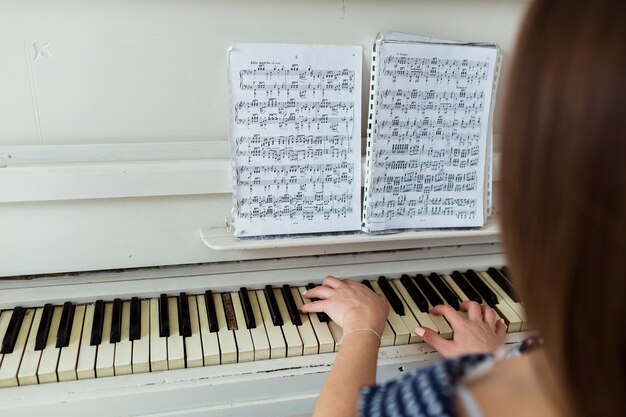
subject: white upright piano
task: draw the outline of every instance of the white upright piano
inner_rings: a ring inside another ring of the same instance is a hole
[[[420,305],[420,295],[430,307],[433,293],[448,301],[430,273],[462,300],[464,293],[457,279],[481,279],[497,296],[499,314],[511,321],[508,343],[524,338],[523,310],[507,289],[496,214],[482,230],[415,232],[381,236],[345,235],[282,240],[236,241],[228,227],[231,202],[226,65],[226,50],[231,43],[242,41],[363,45],[363,91],[368,88],[371,43],[378,32],[401,31],[450,39],[496,41],[504,53],[504,83],[516,33],[528,2],[520,0],[360,1],[146,0],[135,1],[1,0],[0,5],[0,339],[0,415],[184,416],[302,416],[310,413],[342,337],[337,327],[316,315],[300,316],[289,308],[303,302],[299,295],[305,285],[320,282],[327,275],[371,281],[377,291],[379,276],[385,276],[406,310],[390,319],[380,354],[378,378],[380,382],[439,358],[434,351],[399,327],[429,322],[449,337],[444,323],[434,323]],[[499,113],[496,106],[495,143],[498,151]]]

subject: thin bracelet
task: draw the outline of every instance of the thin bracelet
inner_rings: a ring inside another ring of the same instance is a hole
[[[374,330],[370,328],[356,328],[358,329],[353,329],[343,334],[341,341],[342,343],[345,336],[346,336],[352,333],[366,331],[366,332],[370,332],[377,336],[378,339],[380,344],[382,342],[382,338],[380,334]]]

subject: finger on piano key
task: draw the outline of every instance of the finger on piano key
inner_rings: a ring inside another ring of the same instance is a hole
[[[138,337],[132,343],[132,374],[150,372],[150,300],[139,300],[139,307],[140,324],[137,328],[139,332]],[[131,316],[132,314],[132,307],[131,309]]]
[[[319,353],[329,353],[335,351],[335,341],[326,322],[320,320],[319,313],[307,314],[308,318],[313,328],[319,344]],[[297,291],[303,304],[311,303],[313,301],[301,296],[304,291],[308,289],[308,284],[307,287],[298,287]],[[293,293],[297,304],[299,299]]]
[[[491,278],[489,274],[485,272],[479,272],[478,274],[483,281],[499,296],[499,304],[495,307],[507,323],[507,332],[517,332],[523,330],[524,319],[519,315],[514,302]]]
[[[316,313],[320,322],[327,323],[330,321],[330,320],[327,314],[322,312],[318,312],[320,313]],[[308,283],[304,289],[309,290],[315,287],[316,285],[312,283]],[[305,302],[306,304],[306,300],[310,300],[310,302],[320,301],[319,300],[318,298],[314,298],[310,299],[306,299]]]
[[[190,336],[185,338],[186,363],[188,368],[195,367],[201,367],[204,363],[199,320],[198,313],[197,298],[194,296],[188,296],[189,323],[190,329]]]
[[[256,326],[250,330],[252,336],[255,352],[255,360],[259,360],[270,359],[270,345],[267,334],[256,292],[250,291],[248,294],[248,298],[253,316]]]
[[[207,290],[204,295],[207,314],[209,326],[209,332],[218,332],[219,326],[217,322],[216,311],[215,307],[214,298],[211,290]]]
[[[382,335],[381,346],[401,345],[408,344],[410,336],[410,332],[406,327],[404,323],[400,317],[391,306],[388,299],[385,298],[390,306],[387,320]],[[385,296],[379,285],[376,281],[371,281],[370,283],[375,293]]]
[[[401,320],[403,321],[409,333],[409,343],[417,343],[421,341],[421,338],[415,333],[415,329],[420,326],[420,324],[410,309],[402,296],[397,289],[397,287],[394,282],[399,280],[389,280],[389,289],[395,293],[398,300],[402,305],[403,310],[405,313],[404,315],[400,315]]]
[[[61,352],[57,372],[59,381],[77,380],[77,366],[82,337],[82,333],[85,311],[85,305],[80,305],[78,306],[72,306],[73,309],[72,320],[70,324],[69,337],[67,341],[67,345],[61,349]]]
[[[168,297],[169,335],[167,338],[167,352],[168,368],[169,370],[185,368],[185,353],[183,337],[180,334],[178,324],[177,297]]]
[[[466,300],[466,298],[462,299],[446,284],[442,277],[434,273],[431,273],[428,278],[429,281],[438,295],[444,300],[444,304],[449,305],[448,301],[434,285],[434,282],[437,282],[435,275],[440,278],[439,282],[439,286],[444,289],[447,288],[457,301],[459,306],[457,313],[465,319],[468,319],[468,315],[467,312],[460,310],[460,303]]]
[[[297,326],[303,345],[303,354],[306,355],[315,354],[319,353],[319,344],[313,328],[309,319],[309,315],[299,311],[303,304],[302,299],[297,287],[294,287],[290,289],[290,294],[294,302],[296,310],[298,314],[301,325]]]
[[[182,337],[190,337],[191,335],[190,310],[188,298],[187,294],[184,291],[179,294],[177,306],[178,310],[178,314],[179,332]]]
[[[400,300],[398,296],[390,285],[388,281],[385,276],[380,276],[377,281],[378,286],[387,300],[391,308],[400,316],[405,314],[404,308],[404,304]]]
[[[130,322],[129,337],[131,341],[139,340],[141,336],[142,325],[142,318],[141,314],[142,312],[141,303],[138,297],[132,297],[130,304]]]
[[[118,343],[121,339],[122,312],[123,306],[121,299],[115,298],[113,302],[113,305],[111,322],[110,343]]]
[[[150,299],[150,328],[149,332],[150,338],[150,368],[152,372],[166,370],[168,369],[167,356],[167,338],[160,336],[161,327],[160,324],[160,313],[159,309],[160,299]]]
[[[206,300],[207,294],[195,296],[198,308],[200,329],[203,353],[203,362],[204,366],[216,365],[220,365],[220,351],[217,331],[213,332],[210,327],[208,311],[209,309],[206,305]],[[210,296],[211,301],[213,300],[213,296],[211,293]]]
[[[267,306],[273,322],[275,326],[283,326],[283,319],[281,316],[276,300],[275,294],[271,285],[267,284],[263,290],[266,301]]]
[[[28,337],[35,311],[34,309],[23,309],[20,314],[22,319],[15,339],[12,343],[12,347],[11,351],[0,355],[0,387],[9,387],[18,385],[18,373],[21,361],[27,345]],[[3,331],[2,319],[0,316],[0,335]]]
[[[97,345],[91,345],[93,325],[95,313],[95,304],[91,304],[86,306],[81,338],[80,346],[76,368],[77,379],[84,379],[95,378],[95,366],[97,350]]]
[[[438,303],[434,305],[444,304],[443,300],[436,292],[432,286],[428,283],[423,275],[419,274],[415,277],[414,281],[426,298],[428,302],[428,306],[429,312],[434,307],[433,302]],[[432,321],[438,327],[440,336],[446,339],[451,339],[453,335],[453,331],[451,327],[444,317],[429,313],[429,315]]]
[[[238,362],[246,362],[255,360],[254,353],[254,347],[251,334],[245,325],[245,317],[238,292],[232,292],[230,295],[234,314],[238,325],[236,330],[234,330],[235,338],[237,343],[238,357]]]
[[[287,357],[302,356],[303,352],[303,344],[296,326],[292,322],[280,289],[274,289],[274,295],[279,312],[282,317],[283,323],[281,327],[284,335],[287,346]]]
[[[114,376],[115,343],[111,343],[111,329],[113,314],[113,304],[107,301],[104,305],[102,341],[98,346],[96,361],[96,378]]]
[[[26,346],[19,368],[18,375],[18,381],[20,386],[29,385],[33,385],[38,383],[37,374],[37,370],[41,356],[41,351],[35,349],[36,345],[37,332],[40,324],[44,308],[37,308],[35,311],[32,324],[31,324]]]
[[[56,347],[56,340],[61,318],[63,307],[57,305],[54,309],[50,326],[50,330],[48,334],[48,338],[44,347],[37,372],[37,376],[40,384],[58,381],[58,377],[56,372],[61,349]]]
[[[460,307],[460,300],[456,294],[450,289],[438,274],[433,272],[428,276],[428,280],[430,283],[447,304],[451,306],[456,310],[459,311]]]
[[[68,346],[71,335],[73,325],[73,321],[75,312],[75,306],[70,302],[64,302],[63,308],[61,317],[60,324],[57,334],[56,345],[57,348],[63,348]]]
[[[255,291],[261,312],[264,326],[266,330],[270,347],[270,357],[273,359],[286,357],[287,353],[287,349],[284,337],[280,326],[275,325],[267,303],[267,299],[264,290],[257,290]]]
[[[102,341],[102,335],[104,323],[104,316],[105,306],[103,300],[97,300],[94,305],[93,313],[92,326],[90,330],[90,345],[95,346],[100,345]]]
[[[114,370],[116,376],[123,375],[127,375],[132,373],[132,352],[133,344],[130,338],[130,301],[124,301],[121,306],[121,314],[120,339],[115,348]]]
[[[43,350],[46,345],[53,315],[54,311],[54,306],[48,303],[44,305],[42,317],[37,331],[36,340],[35,350]]]
[[[168,298],[166,294],[161,294],[158,301],[159,307],[159,336],[164,338],[170,336],[169,319],[169,309]]]
[[[299,313],[292,295],[290,285],[284,284],[281,288],[281,293],[285,302],[287,308],[288,314],[291,320],[294,325],[298,326],[302,325]]]
[[[244,286],[239,289],[239,295],[240,301],[242,305],[245,319],[246,326],[248,329],[252,329],[256,327],[256,323],[252,308],[248,291]]]
[[[393,280],[392,283],[398,291],[406,304],[406,305],[416,319],[419,326],[428,328],[438,333],[440,332],[436,325],[432,320],[429,313],[421,310],[415,302],[413,298],[409,293],[405,285],[398,280]],[[413,285],[414,290],[419,292],[419,291],[410,280],[407,285]],[[418,342],[423,342],[422,338],[416,335],[415,335]],[[414,334],[415,327],[408,329]],[[426,301],[426,308],[428,305]]]
[[[222,295],[218,293],[213,295],[213,300],[215,307],[218,326],[218,332],[217,332],[221,354],[221,364],[233,363],[237,363],[237,347],[233,331],[229,329],[225,313],[222,296]]]
[[[2,362],[2,354],[11,353],[13,350],[19,334],[26,310],[22,307],[17,306],[12,310],[6,330],[0,327],[0,337],[2,337],[2,345],[0,349],[0,362]],[[7,310],[6,313],[10,313]]]

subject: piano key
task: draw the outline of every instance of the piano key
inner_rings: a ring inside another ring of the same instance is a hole
[[[377,281],[379,287],[389,303],[390,307],[400,316],[403,316],[405,313],[403,304],[393,289],[388,281],[384,276],[380,276]]]
[[[250,301],[248,292],[245,287],[241,287],[239,291],[239,296],[243,309],[246,326],[248,329],[252,329],[256,327],[256,324]]]
[[[259,305],[262,317],[262,322],[265,328],[267,334],[270,347],[270,358],[274,359],[277,358],[282,358],[286,357],[287,349],[284,337],[280,326],[275,325],[267,303],[267,299],[265,290],[257,290],[255,291]]]
[[[33,385],[38,383],[37,372],[41,356],[41,350],[35,350],[37,335],[43,313],[44,308],[37,308],[34,315],[23,356],[18,371],[18,382],[20,386]]]
[[[73,321],[75,312],[75,306],[69,301],[64,303],[60,322],[60,326],[57,332],[56,347],[61,348],[67,347],[69,343],[71,335],[73,325]]]
[[[449,286],[457,295],[461,301],[468,301],[470,300],[465,292],[456,283],[451,276],[445,275],[443,277],[446,282],[447,282]],[[467,313],[465,312],[460,312],[464,318],[468,318]],[[501,318],[497,310],[496,309],[496,320]],[[468,286],[470,284],[466,282]],[[485,303],[480,303],[483,304]]]
[[[419,291],[411,278],[407,274],[403,274],[400,279],[400,285],[395,286],[398,288],[401,284],[403,286],[407,293],[422,313],[429,313],[428,306],[428,302],[424,295]],[[405,296],[405,301],[407,299]]]
[[[35,350],[43,350],[46,344],[48,337],[49,332],[54,310],[54,306],[48,303],[49,304],[44,305],[42,318],[41,319],[37,332]]]
[[[474,288],[481,296],[485,303],[493,309],[498,302],[498,299],[496,295],[478,276],[472,269],[468,269],[464,274],[466,278]]]
[[[387,320],[382,335],[381,346],[400,345],[408,344],[410,336],[410,332],[406,327],[399,315],[390,306]],[[384,294],[377,281],[371,281],[372,289],[378,294],[384,295]],[[390,304],[388,300],[386,301]]]
[[[229,329],[225,314],[222,296],[219,294],[213,294],[213,300],[215,307],[218,326],[218,330],[217,334],[221,353],[221,364],[232,363],[237,363],[237,347],[233,331]]]
[[[497,284],[487,272],[479,272],[479,276],[500,296],[500,304],[506,304],[511,310],[512,314],[501,311],[501,315],[508,321],[508,331],[512,332],[526,330],[525,323],[525,315],[522,306],[511,299],[509,295],[500,287]],[[501,310],[506,308],[502,306],[499,306]]]
[[[122,313],[123,305],[120,298],[115,298],[112,305],[111,327],[110,336],[110,343],[118,343],[121,339],[121,335]]]
[[[439,333],[439,329],[432,320],[428,312],[423,312],[420,307],[416,304],[413,297],[409,293],[406,287],[399,280],[392,280],[392,285],[394,285],[403,299],[406,305],[421,327],[427,327],[435,332]],[[418,342],[423,342],[422,338],[416,335],[415,335]],[[412,338],[416,327],[409,328],[412,333]]]
[[[190,337],[192,332],[191,331],[191,323],[190,310],[188,296],[184,291],[179,294],[177,305],[178,310],[178,314],[179,332],[181,336],[186,337]]]
[[[166,294],[161,294],[159,300],[159,337],[170,337],[170,331],[169,324],[170,322],[169,317],[169,313],[168,298]]]
[[[335,351],[339,351],[339,350],[341,346],[343,335],[343,329],[335,322],[331,320],[327,324],[330,332],[335,342]]]
[[[138,297],[132,297],[130,304],[130,322],[129,337],[131,341],[135,341],[140,339],[142,330],[142,318],[141,314],[142,312],[141,303]]]
[[[0,329],[0,335],[4,335],[2,341],[2,345],[0,349],[0,354],[5,354],[12,353],[20,331],[26,310],[20,306],[14,308],[11,314],[6,330]],[[0,355],[0,357],[0,363],[2,360]],[[6,314],[10,313],[7,310]]]
[[[233,331],[238,329],[238,323],[235,314],[231,295],[228,293],[222,293],[222,301],[228,329]]]
[[[207,290],[204,295],[207,314],[209,326],[209,332],[217,332],[219,327],[217,321],[216,313],[213,295],[211,290]]]
[[[308,316],[318,341],[319,346],[318,351],[320,353],[329,353],[335,351],[335,341],[326,322],[320,320],[319,313],[309,314]],[[309,289],[310,289],[308,284],[307,287],[299,287],[298,290],[300,294]],[[314,300],[301,297],[302,302],[306,304],[310,303]]]
[[[102,338],[102,334],[104,322],[104,314],[105,306],[103,300],[97,300],[94,305],[93,314],[92,327],[90,330],[90,345],[95,346],[101,344]]]
[[[318,312],[320,313],[316,313],[320,322],[328,323],[330,320],[327,314],[323,312]],[[304,289],[309,290],[315,287],[316,285],[312,283],[308,283]],[[311,298],[310,302],[320,301],[319,300],[318,298]]]
[[[18,385],[18,373],[22,357],[25,351],[35,311],[34,309],[22,309],[20,326],[16,326],[19,330],[17,331],[15,339],[12,343],[11,351],[0,355],[0,387],[10,387]],[[2,320],[0,316],[0,334],[2,334]],[[13,321],[13,313],[11,319]]]
[[[57,371],[59,381],[64,381],[75,380],[78,378],[77,371],[77,367],[81,343],[84,319],[86,307],[83,305],[76,306],[72,305],[72,309],[73,311],[67,343],[61,350]]]
[[[130,339],[130,301],[124,301],[120,307],[121,311],[120,338],[115,347],[114,370],[116,376],[132,374],[132,357],[133,343]]]
[[[238,357],[238,362],[246,362],[255,360],[254,353],[254,347],[251,334],[249,329],[243,325],[245,321],[243,309],[238,292],[234,292],[230,294],[233,310],[237,323],[241,323],[234,332],[237,345]]]
[[[256,293],[253,291],[248,293],[248,299],[250,303],[251,309],[256,326],[250,329],[255,351],[255,360],[261,360],[270,359],[270,345],[264,323],[258,299]]]
[[[420,324],[412,313],[402,296],[398,291],[396,285],[393,283],[396,282],[399,284],[399,280],[389,280],[390,290],[394,292],[400,303],[402,303],[403,310],[405,314],[399,316],[404,323],[409,333],[409,343],[417,343],[421,341],[421,339],[414,331]]]
[[[370,290],[374,291],[374,290],[369,280],[362,280],[361,283],[368,287]]]
[[[427,299],[432,309],[433,306],[445,304],[443,300],[437,293],[427,280],[425,276],[421,274],[414,277],[414,281],[417,286],[421,291]]]
[[[178,324],[177,297],[168,297],[169,335],[167,338],[167,352],[168,368],[169,370],[185,368],[185,357],[184,338],[180,334]]]
[[[61,349],[56,347],[57,330],[58,330],[61,318],[63,306],[56,306],[53,311],[52,319],[50,323],[50,330],[41,357],[37,372],[37,376],[40,384],[59,381],[56,371]]]
[[[134,328],[139,331],[138,337],[132,341],[132,374],[148,372],[150,371],[150,300],[139,300],[138,313],[140,321],[139,325]],[[132,299],[131,301],[131,318],[132,316]],[[132,318],[131,320],[131,329],[132,327]]]
[[[487,273],[492,279],[513,301],[517,303],[522,302],[517,292],[508,279],[499,271],[495,268],[492,267],[488,269]]]
[[[428,305],[428,315],[430,319],[435,325],[439,332],[440,336],[446,339],[451,339],[453,335],[453,332],[451,327],[444,317],[430,313],[430,312],[434,306],[431,303],[431,299],[436,302],[440,301],[443,305],[443,300],[438,295],[422,275],[423,280],[418,276],[414,283],[422,285],[418,285],[420,290],[426,289],[429,293],[429,295],[425,294]]]
[[[283,323],[281,327],[287,346],[287,357],[302,356],[303,352],[303,344],[296,326],[292,322],[280,289],[275,289],[273,290],[279,313],[283,319]]]
[[[448,305],[452,306],[457,312],[460,308],[460,300],[452,290],[448,287],[437,273],[431,273],[428,278],[429,281],[435,289]]]
[[[303,355],[319,354],[319,347],[318,340],[309,319],[309,315],[299,311],[303,304],[302,299],[297,287],[294,287],[290,289],[290,294],[294,302],[296,311],[299,316],[299,320],[301,324],[297,326],[303,345]]]
[[[208,310],[206,303],[207,294],[196,296],[196,299],[198,310],[201,338],[203,351],[203,362],[204,366],[215,365],[220,365],[220,354],[219,343],[217,335],[217,331],[211,331],[209,320]],[[209,296],[212,303],[213,301],[212,292]]]
[[[151,371],[160,371],[168,369],[167,356],[167,338],[160,336],[161,327],[160,324],[160,313],[159,309],[160,299],[150,299],[150,312],[149,316],[150,320],[150,327],[149,331],[150,341],[149,345],[150,347],[150,367]]]
[[[508,279],[510,279],[510,271],[507,266],[503,266],[500,270],[503,275]]]
[[[299,313],[297,309],[295,301],[291,293],[291,289],[289,285],[285,284],[281,288],[281,292],[287,308],[288,314],[292,323],[297,326],[303,325],[302,324]]]
[[[0,335],[1,335],[5,334],[9,326],[9,324],[11,320],[12,312],[8,310],[4,310],[6,311],[0,311]],[[0,364],[1,366],[2,359],[4,355],[4,354],[0,352]]]
[[[97,346],[92,344],[92,334],[96,305],[94,304],[86,305],[85,314],[82,330],[80,346],[76,368],[76,372],[78,380],[83,379],[95,378],[95,366],[97,350]]]
[[[274,292],[271,285],[266,285],[263,291],[272,321],[275,326],[283,326],[283,319],[279,311],[275,297]]]
[[[201,367],[204,363],[201,337],[198,313],[197,298],[194,296],[188,296],[188,305],[189,317],[190,335],[185,338],[185,342],[186,364],[188,368],[195,367]]]
[[[115,343],[111,343],[111,329],[113,314],[113,304],[110,302],[106,302],[104,306],[102,340],[98,347],[96,358],[96,378],[114,376]]]
[[[462,291],[466,299],[477,302],[480,304],[484,303],[480,296],[469,283],[463,275],[459,271],[454,271],[450,276],[455,283],[458,288]],[[462,298],[460,294],[457,295]]]

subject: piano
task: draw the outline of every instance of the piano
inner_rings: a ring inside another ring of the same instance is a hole
[[[225,50],[234,41],[341,43],[364,45],[366,79],[371,43],[379,31],[396,30],[459,39],[495,40],[507,56],[526,5],[525,1],[361,2],[259,2],[227,1],[195,2],[151,1],[116,3],[99,0],[79,4],[63,0],[53,2],[33,1],[4,5],[0,21],[0,52],[3,57],[0,150],[0,413],[11,416],[56,415],[247,416],[298,416],[309,415],[341,342],[341,329],[322,315],[298,313],[303,291],[329,275],[362,281],[387,297],[391,307],[379,355],[378,379],[382,382],[440,358],[412,332],[417,324],[430,326],[445,337],[453,337],[446,320],[428,313],[432,305],[472,299],[492,305],[508,324],[507,344],[524,339],[530,333],[523,307],[507,275],[497,220],[497,206],[486,227],[479,230],[409,232],[374,236],[354,234],[263,240],[235,240],[229,227],[231,195]]]

